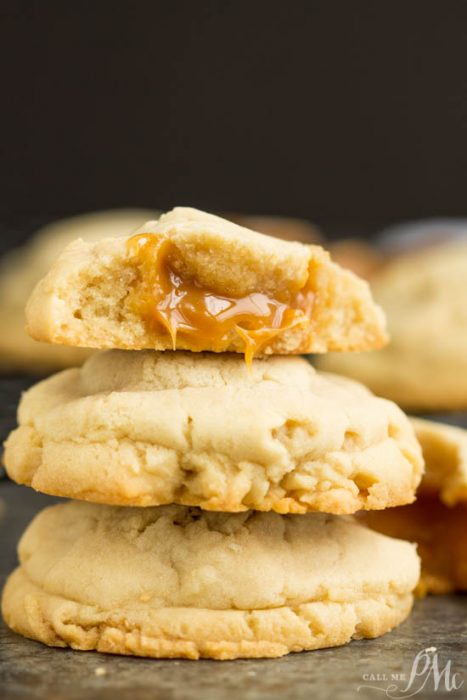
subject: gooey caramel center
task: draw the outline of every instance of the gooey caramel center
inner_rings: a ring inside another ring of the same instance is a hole
[[[314,300],[314,292],[306,287],[296,293],[286,292],[280,300],[258,291],[241,297],[222,295],[203,287],[195,280],[185,279],[175,270],[170,261],[175,251],[175,246],[169,238],[155,234],[138,234],[130,238],[127,243],[128,254],[140,272],[140,280],[131,291],[128,301],[131,309],[142,319],[151,332],[168,332],[175,350],[178,337],[183,338],[193,350],[206,350],[206,340],[212,350],[221,352],[230,345],[232,331],[237,332],[244,344],[244,352],[247,363],[266,346],[271,339],[300,322],[306,314],[310,318]]]

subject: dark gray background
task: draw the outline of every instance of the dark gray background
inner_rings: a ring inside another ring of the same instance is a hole
[[[182,203],[216,210],[277,213],[310,217],[333,233],[373,232],[380,226],[402,218],[466,214],[467,148],[467,3],[462,0],[351,0],[78,0],[4,0],[0,3],[1,49],[3,60],[0,224],[10,246],[37,222],[89,209],[127,205],[144,205],[166,208]]]

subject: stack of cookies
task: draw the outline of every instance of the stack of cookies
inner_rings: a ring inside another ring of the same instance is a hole
[[[375,637],[388,631],[409,615],[420,564],[413,545],[371,531],[350,516],[358,510],[380,509],[412,502],[423,470],[421,451],[409,420],[393,402],[377,398],[353,380],[317,373],[299,353],[374,349],[385,343],[384,319],[365,282],[334,264],[320,247],[276,240],[196,210],[175,209],[128,239],[114,238],[92,243],[79,240],[69,246],[35,290],[27,306],[27,327],[33,338],[54,343],[100,349],[79,369],[68,369],[36,385],[23,396],[19,411],[19,426],[6,441],[5,460],[9,476],[40,491],[77,500],[46,509],[30,524],[19,545],[20,566],[6,583],[2,612],[11,629],[50,645],[156,657],[216,658],[265,657],[347,643],[352,638]]]

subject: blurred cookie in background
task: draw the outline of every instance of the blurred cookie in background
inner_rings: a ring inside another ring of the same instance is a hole
[[[226,214],[226,218],[246,228],[265,234],[290,241],[298,241],[306,244],[315,243],[319,243],[323,241],[323,235],[317,226],[311,222],[305,219],[279,216]]]
[[[319,368],[337,372],[354,378],[366,384],[374,393],[392,399],[406,409],[419,412],[462,410],[467,408],[467,235],[461,236],[456,225],[456,235],[445,234],[446,243],[422,244],[419,234],[413,248],[406,252],[387,259],[383,265],[369,277],[375,299],[386,312],[390,337],[390,344],[380,352],[331,355],[316,360]]]
[[[368,243],[362,239],[354,238],[347,238],[334,241],[329,244],[328,248],[333,260],[343,267],[349,269],[356,274],[366,279],[370,279],[377,271],[381,269],[385,261],[385,256],[377,247]]]
[[[411,505],[364,513],[361,517],[371,528],[390,536],[416,542],[422,561],[422,573],[419,589],[420,594],[428,593],[443,594],[458,590],[467,591],[467,431],[439,423],[413,418],[413,424],[422,447],[426,466],[426,473],[417,494],[417,501]]]
[[[385,264],[399,256],[456,240],[460,240],[467,236],[467,219],[430,219],[419,221],[397,224],[387,227],[370,242],[362,238],[342,238],[330,243],[328,247],[332,257],[338,264],[351,270],[360,276],[369,279],[381,270]]]
[[[54,222],[41,228],[24,245],[9,252],[0,260],[0,297],[2,301],[0,312],[0,371],[11,372],[41,373],[79,364],[90,354],[90,350],[66,347],[36,342],[27,335],[25,330],[24,309],[27,300],[35,285],[46,273],[55,259],[69,242],[79,238],[90,241],[96,241],[107,236],[114,237],[129,235],[145,221],[159,218],[160,212],[154,210],[138,209],[119,209],[85,214]]]

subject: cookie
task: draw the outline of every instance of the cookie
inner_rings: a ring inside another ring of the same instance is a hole
[[[449,506],[462,502],[467,503],[467,431],[464,429],[432,421],[412,417],[411,422],[416,432],[417,438],[421,444],[426,465],[426,471],[420,486],[420,492],[428,494],[437,494],[442,502]]]
[[[54,370],[82,363],[91,352],[84,349],[41,344],[31,339],[25,331],[24,307],[37,282],[45,275],[65,246],[77,238],[81,238],[89,242],[98,240],[108,236],[128,236],[147,219],[156,215],[156,211],[141,209],[123,209],[119,210],[97,212],[74,217],[55,222],[42,228],[22,246],[6,254],[0,262],[0,296],[2,303],[0,310],[0,366],[3,370],[14,371],[19,370],[33,373]]]
[[[405,408],[415,411],[453,410],[467,408],[467,357],[465,351],[467,344],[467,241],[455,241],[444,245],[416,251],[394,259],[372,278],[372,292],[387,314],[391,343],[378,353],[347,355],[337,354],[315,360],[320,368],[341,373],[361,381],[377,394],[393,400]]]
[[[77,241],[70,245],[35,289],[26,309],[28,331],[34,339],[60,344],[98,348],[210,351],[243,353],[249,361],[253,355],[369,349],[382,346],[386,340],[384,315],[374,303],[367,283],[331,262],[328,253],[318,246],[289,242],[259,234],[217,217],[193,209],[177,208],[153,222],[146,223],[136,235],[127,240],[110,238],[95,244]]]
[[[418,551],[422,561],[422,573],[418,593],[446,594],[455,591],[467,591],[467,503],[460,503],[453,507],[447,507],[437,496],[420,493],[415,504],[377,512],[368,512],[362,515],[363,521],[377,532],[417,543]]]
[[[159,505],[170,503],[200,506],[205,509],[234,512],[249,509],[302,513],[311,510],[348,514],[360,509],[378,509],[412,502],[423,468],[420,448],[408,419],[394,403],[375,397],[362,386],[345,378],[317,373],[304,358],[279,356],[255,359],[250,370],[240,355],[227,354],[114,350],[95,353],[82,368],[69,369],[38,384],[23,395],[19,410],[19,426],[6,441],[4,460],[10,478],[46,493],[115,505]]]
[[[362,517],[369,526],[380,532],[417,543],[422,562],[421,592],[446,593],[457,590],[467,590],[467,431],[449,426],[415,418],[413,423],[423,450],[426,466],[426,472],[417,495],[417,502],[411,505],[375,513],[365,513]]]
[[[143,509],[123,508],[71,502],[45,509],[30,525],[19,544],[20,567],[12,574],[4,590],[2,608],[5,621],[15,631],[49,645],[138,656],[231,659],[241,657],[277,657],[290,652],[342,645],[353,639],[380,636],[405,620],[412,606],[412,592],[419,578],[419,561],[412,544],[384,537],[356,523],[352,518],[315,514],[289,516],[249,511],[241,514],[207,513],[198,509],[173,506]]]

